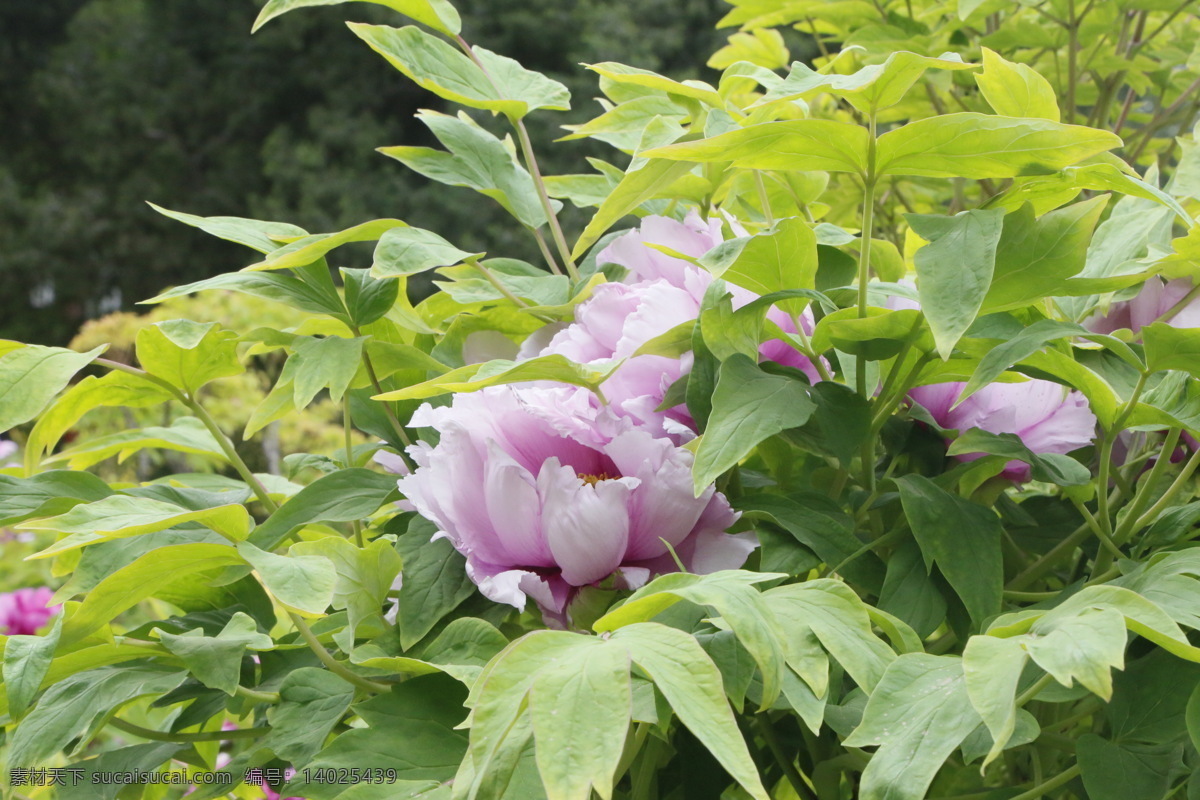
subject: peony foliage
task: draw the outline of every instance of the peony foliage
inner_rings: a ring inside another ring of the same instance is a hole
[[[459,15],[447,0],[368,0],[397,12],[397,26],[350,24],[351,31],[441,107],[418,115],[440,146],[386,146],[380,152],[437,183],[491,197],[539,247],[544,264],[459,249],[452,230],[427,231],[390,217],[316,234],[285,223],[156,211],[249,249],[244,268],[164,292],[149,303],[205,292],[235,293],[282,306],[296,325],[233,332],[218,321],[164,320],[141,328],[128,355],[0,341],[0,424],[21,447],[0,443],[0,520],[7,548],[50,576],[50,584],[1,596],[3,765],[14,797],[534,800],[917,800],[931,798],[1150,800],[1200,796],[1200,445],[1200,177],[1200,149],[1190,128],[1200,107],[1197,10],[1191,2],[730,0],[728,44],[709,59],[715,80],[678,80],[619,63],[597,63],[599,113],[567,131],[611,148],[583,174],[543,175],[524,121],[579,105],[562,84],[464,39]],[[334,452],[284,452],[284,470],[254,471],[238,447],[318,402],[341,405],[344,440]],[[212,390],[262,360],[283,365],[239,432],[211,413]],[[97,406],[135,408],[148,424],[77,438],[73,426]],[[166,456],[160,476],[108,482],[96,466],[152,452]],[[192,786],[88,782],[114,771],[187,771]],[[31,785],[30,770],[67,767],[86,777],[81,785]],[[287,12],[340,0],[270,0],[254,28]],[[343,267],[341,247],[373,242],[371,268]],[[808,34],[820,55],[792,62],[792,28]],[[408,280],[431,276],[435,292],[414,303]],[[585,225],[564,225],[566,203],[583,210]]]

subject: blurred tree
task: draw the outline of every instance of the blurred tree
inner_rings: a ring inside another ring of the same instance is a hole
[[[0,275],[8,291],[0,296],[0,336],[62,344],[88,318],[131,305],[169,285],[201,279],[246,259],[245,251],[183,228],[148,209],[144,200],[196,214],[245,216],[294,222],[314,232],[340,229],[373,217],[394,216],[437,231],[468,248],[537,260],[536,251],[499,221],[503,212],[468,190],[446,191],[373,152],[378,145],[437,144],[411,114],[440,103],[395,72],[339,24],[345,19],[404,24],[388,10],[361,3],[286,14],[251,38],[248,31],[261,0],[5,0],[0,9],[0,106]],[[724,40],[711,26],[724,10],[722,0],[615,0],[601,4],[551,0],[461,0],[469,40],[518,59],[567,83],[575,96],[571,114],[538,114],[529,123],[548,172],[581,171],[583,155],[606,155],[591,143],[552,144],[565,123],[585,120],[599,111],[595,77],[577,64],[617,59],[682,78],[702,77],[700,63]],[[369,249],[349,256],[367,261]]]

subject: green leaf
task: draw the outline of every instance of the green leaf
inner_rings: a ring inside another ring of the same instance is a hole
[[[862,543],[855,535],[853,522],[838,505],[823,495],[798,492],[788,497],[761,493],[744,495],[734,501],[735,507],[747,515],[765,517],[786,530],[799,541],[816,553],[831,569],[837,567],[846,577],[863,586],[872,594],[878,594],[884,580],[884,566],[874,553],[859,553]]]
[[[11,525],[31,517],[50,516],[64,512],[80,502],[90,502],[102,499],[112,494],[112,489],[100,479],[89,473],[56,470],[38,474],[25,479],[0,474],[0,525]]]
[[[447,0],[364,0],[388,7],[449,36],[457,35],[461,30],[461,22],[459,14]],[[283,14],[298,8],[341,4],[349,0],[270,0],[261,11],[252,28],[252,34],[269,21]]]
[[[1114,676],[1114,694],[1106,712],[1114,739],[1124,742],[1170,745],[1185,742],[1188,738],[1188,704],[1200,683],[1200,665],[1181,661],[1165,651],[1156,648],[1151,654],[1126,665],[1125,669]]]
[[[275,549],[296,527],[314,522],[348,522],[365,518],[377,511],[397,489],[395,477],[361,468],[342,469],[321,477],[290,498],[270,517],[254,531],[249,540],[254,545],[265,550]]]
[[[345,311],[343,304],[335,291],[312,285],[290,274],[279,274],[268,272],[235,272],[224,274],[171,289],[143,302],[147,304],[153,304],[203,291],[214,290],[228,290],[284,304],[300,310],[318,314],[343,315]]]
[[[860,111],[868,113],[888,108],[900,102],[908,91],[922,76],[927,69],[962,70],[976,68],[974,64],[964,63],[957,54],[947,53],[937,58],[929,57],[905,51],[891,53],[883,63],[868,65],[851,74],[826,73],[816,72],[800,62],[793,63],[790,73],[783,83],[767,92],[755,105],[810,97],[821,92],[827,92],[843,98]]]
[[[811,341],[815,351],[822,352],[835,348],[854,357],[872,361],[885,360],[897,356],[909,341],[922,350],[930,350],[933,344],[924,325],[921,312],[914,309],[891,311],[878,308],[867,308],[867,316],[859,317],[857,308],[845,308],[823,316],[814,329]]]
[[[609,228],[623,217],[633,212],[643,203],[690,172],[693,166],[689,161],[661,160],[653,158],[639,168],[626,173],[603,201],[574,245],[571,257],[578,259],[607,232]],[[649,152],[641,154],[649,156]]]
[[[593,639],[597,646],[580,647],[553,658],[552,665],[538,672],[530,688],[529,708],[535,742],[538,770],[550,800],[589,800],[592,790],[607,800],[611,798],[616,771],[622,755],[631,715],[630,654],[625,648]]]
[[[1006,747],[1012,738],[1017,725],[1018,709],[1015,702],[1022,672],[1028,657],[1026,651],[1017,641],[989,636],[971,636],[965,648],[962,662],[967,691],[972,705],[981,716],[994,741],[983,762],[984,767],[991,763]]]
[[[445,796],[419,792],[406,794],[402,781],[432,781],[434,786],[451,779],[466,752],[467,735],[456,728],[465,715],[463,704],[466,692],[461,686],[442,676],[413,678],[393,687],[390,693],[377,695],[353,707],[354,712],[368,723],[366,728],[354,727],[338,735],[306,765],[311,776],[319,769],[354,769],[368,765],[373,768],[396,769],[400,782],[382,785],[389,791],[388,798],[419,798],[423,800],[444,800]],[[317,800],[329,800],[342,795],[346,787],[317,782],[306,784],[301,770],[284,789],[284,796],[296,795]]]
[[[895,615],[912,626],[921,637],[929,637],[945,619],[947,607],[944,599],[927,572],[919,546],[912,542],[908,542],[894,550],[887,561],[887,573],[878,602],[879,607]]]
[[[860,798],[864,800],[923,800],[935,775],[945,761],[981,721],[968,699],[961,658],[920,654],[905,654],[894,661],[868,699],[862,722],[843,743],[849,747],[879,744],[863,774]]]
[[[238,551],[247,562],[253,566],[265,588],[281,603],[294,611],[314,617],[323,615],[332,602],[337,581],[337,573],[332,562],[328,558],[318,555],[291,555],[283,556],[262,550],[246,542],[238,544]]]
[[[120,463],[141,449],[154,448],[205,456],[224,462],[226,457],[218,442],[200,421],[192,417],[182,417],[174,420],[169,428],[154,426],[115,433],[91,439],[62,451],[47,459],[46,463],[66,462],[70,469],[82,470],[115,455]]]
[[[647,70],[614,62],[605,62],[587,65],[589,69],[617,84],[641,87],[662,92],[682,98],[688,98],[702,102],[717,108],[724,108],[724,102],[718,93],[709,85],[703,82],[692,80],[680,82]]]
[[[536,674],[554,658],[575,648],[596,646],[593,641],[567,631],[537,630],[518,638],[488,664],[472,688],[466,704],[472,708],[469,752],[455,777],[455,797],[475,798],[489,781],[506,783],[514,770],[526,741],[533,733],[528,713],[528,693]],[[500,794],[504,789],[502,785],[482,794],[486,797]]]
[[[1154,371],[1179,370],[1186,372],[1193,377],[1200,377],[1200,362],[1196,361],[1200,353],[1200,329],[1192,328],[1178,328],[1163,322],[1157,322],[1142,329],[1141,333],[1144,344],[1148,370]]]
[[[352,31],[396,68],[420,86],[447,100],[474,108],[490,110],[518,119],[538,108],[569,110],[571,94],[563,85],[540,74],[526,69],[514,60],[479,47],[472,48],[479,64],[444,41],[413,26],[401,28],[353,23],[347,23]]]
[[[696,640],[684,632],[654,623],[640,623],[619,629],[610,641],[619,641],[628,648],[633,661],[648,675],[665,697],[680,720],[737,782],[756,800],[769,800],[725,696],[720,673]]]
[[[929,570],[935,563],[964,603],[972,618],[977,624],[999,612],[1003,585],[1002,531],[999,519],[993,511],[946,492],[931,481],[919,475],[908,475],[896,480],[905,512]]]
[[[784,434],[786,439],[807,451],[836,458],[848,469],[855,457],[861,453],[861,448],[871,435],[871,411],[869,402],[847,386],[830,381],[820,381],[813,385],[810,398],[818,405],[809,421],[801,427],[791,429]]]
[[[1177,754],[1134,745],[1127,745],[1106,740],[1095,734],[1086,733],[1078,739],[1076,749],[1082,779],[1089,798],[1096,800],[1162,800],[1168,793],[1170,775],[1174,772],[1179,759]]]
[[[83,639],[141,601],[166,589],[176,582],[194,574],[245,563],[234,548],[226,545],[201,543],[173,545],[152,550],[107,577],[88,593],[78,608],[65,619],[62,635],[62,644],[69,644]]]
[[[392,229],[383,235],[376,246],[371,274],[380,279],[416,274],[430,269],[458,264],[471,257],[481,257],[484,253],[469,253],[455,247],[436,233],[418,228],[408,227]]]
[[[158,213],[222,239],[244,245],[262,253],[269,253],[282,246],[281,240],[295,239],[307,235],[307,231],[289,223],[263,221],[232,217],[201,217],[163,208],[152,203],[147,203]]]
[[[75,751],[82,750],[103,724],[110,712],[143,695],[160,695],[175,689],[186,677],[185,672],[157,665],[146,664],[126,665],[90,669],[68,677],[50,687],[37,705],[20,724],[9,740],[8,763],[14,766],[38,767],[48,762],[74,739],[80,739]]]
[[[101,377],[87,376],[67,390],[39,416],[25,444],[25,462],[28,470],[33,471],[39,464],[44,454],[53,450],[64,434],[89,412],[97,408],[109,406],[124,406],[134,408],[150,407],[174,399],[166,389],[146,378],[123,372],[113,371]]]
[[[1079,486],[1087,484],[1091,479],[1091,473],[1087,466],[1067,456],[1058,454],[1035,454],[1024,445],[1019,436],[1009,433],[997,434],[977,428],[966,430],[950,444],[947,455],[957,455],[969,453],[983,453],[1021,461],[1031,466],[1033,479],[1057,484],[1061,486]]]
[[[341,537],[325,537],[313,541],[299,542],[288,551],[297,556],[323,556],[334,565],[337,578],[331,605],[336,609],[345,609],[348,613],[348,624],[344,637],[339,633],[335,638],[347,653],[352,649],[354,636],[360,622],[374,615],[380,615],[387,600],[388,592],[401,570],[401,559],[392,543],[385,539],[378,539],[361,548]]]
[[[398,539],[397,546],[403,563],[397,622],[401,638],[401,646],[407,649],[425,637],[443,618],[474,593],[475,586],[466,573],[465,560],[446,538],[430,541],[437,528],[423,518],[414,518],[407,532]]]
[[[275,645],[271,637],[258,632],[255,620],[240,611],[235,613],[221,631],[214,637],[205,636],[202,630],[195,629],[179,635],[159,630],[159,638],[166,649],[182,660],[192,674],[204,685],[233,695],[238,687],[243,653],[247,649],[262,651],[273,649]]]
[[[328,735],[346,712],[354,696],[354,687],[324,668],[304,667],[288,672],[279,689],[281,703],[268,709],[267,716],[271,730],[257,745],[271,749],[281,759],[301,763],[309,761],[322,747]]]
[[[1001,178],[1052,173],[1123,144],[1121,139],[1111,133],[1081,126],[1066,125],[1046,120],[1019,119],[964,112],[933,117],[909,123],[879,137],[877,151],[877,174],[904,175],[927,177]]]
[[[827,660],[816,643],[829,652],[865,692],[873,691],[887,667],[895,658],[895,653],[873,633],[871,616],[865,603],[843,582],[831,579],[817,579],[770,589],[764,593],[769,606],[787,633],[784,643],[788,663],[819,697],[825,696],[828,681]]]
[[[397,227],[403,227],[407,224],[397,219],[379,219],[357,225],[336,233],[317,234],[306,236],[270,253],[266,259],[246,267],[242,272],[250,272],[283,269],[295,269],[305,267],[318,261],[331,251],[342,245],[350,243],[377,240],[387,231]]]
[[[914,258],[918,279],[918,289],[921,307],[933,333],[938,352],[944,360],[948,359],[958,341],[975,320],[991,285],[1004,214],[1003,210],[971,210],[949,217],[910,214],[905,216],[915,232],[930,243],[917,250]]]
[[[78,353],[67,349],[34,345],[17,345],[12,348],[0,349],[0,398],[0,430],[8,430],[28,421],[38,415],[56,394],[64,389],[78,371],[89,364],[107,348],[102,346],[87,353]]]
[[[34,558],[45,558],[82,547],[114,539],[136,536],[193,522],[200,523],[235,542],[246,538],[250,529],[250,516],[242,504],[230,504],[193,511],[183,509],[176,505],[144,497],[114,495],[92,503],[80,504],[60,516],[23,523],[22,529],[37,532],[67,534],[65,538],[35,554]]]
[[[536,228],[546,224],[547,219],[531,176],[515,159],[509,145],[485,130],[464,113],[456,117],[424,110],[417,115],[449,152],[423,147],[400,146],[380,148],[379,152],[396,159],[423,176],[449,185],[470,188],[493,199],[526,226]],[[453,254],[439,246],[435,251],[439,259],[451,258]],[[421,250],[422,257],[435,257]],[[430,240],[425,245],[437,244]]]
[[[600,370],[577,364],[559,355],[549,355],[518,362],[500,359],[458,368],[424,382],[374,396],[377,401],[392,401],[422,399],[452,392],[471,392],[497,385],[546,380],[586,387],[595,390],[611,373],[616,365]]]
[[[1052,675],[1064,686],[1071,686],[1074,680],[1106,700],[1111,698],[1112,688],[1111,668],[1123,669],[1126,640],[1124,619],[1118,610],[1110,608],[1097,609],[1083,609],[1072,616],[1048,615],[1034,624],[1031,632],[1033,639],[1023,645],[1037,664]]]
[[[715,609],[728,624],[759,667],[763,675],[762,707],[769,707],[778,696],[783,678],[784,656],[779,644],[785,637],[782,630],[754,584],[787,576],[777,573],[751,573],[738,570],[727,570],[700,576],[681,573],[661,576],[639,590],[622,605],[599,619],[592,627],[598,632],[609,632],[634,623],[648,621],[680,599]]]
[[[135,351],[139,362],[146,371],[191,395],[203,385],[216,379],[240,374],[245,371],[237,356],[238,335],[232,331],[222,330],[217,323],[202,324],[183,319],[177,319],[146,326],[137,332]]]
[[[996,254],[993,279],[983,303],[982,311],[991,312],[1019,308],[1042,298],[1061,292],[1065,280],[1078,274],[1084,269],[1089,240],[1107,201],[1104,196],[1051,211],[1035,221],[1032,205],[1026,204],[1004,216],[1003,229]]]
[[[7,637],[3,651],[3,680],[8,702],[8,712],[14,716],[19,716],[30,706],[48,672],[61,634],[62,616],[58,615],[49,631],[44,636],[26,635],[12,635]]]
[[[490,623],[474,617],[461,617],[451,621],[433,641],[421,649],[419,657],[385,655],[382,648],[369,643],[355,649],[351,654],[351,661],[356,664],[399,674],[414,676],[443,672],[469,686],[473,685],[486,664],[509,644],[508,639]]]
[[[296,362],[292,375],[293,403],[298,410],[307,407],[321,390],[328,389],[330,399],[335,403],[340,401],[359,370],[365,338],[359,337],[349,339],[336,336],[321,337],[298,337],[294,345],[295,353],[292,357]]]
[[[115,773],[152,773],[189,746],[183,744],[164,742],[157,742],[130,746],[102,752],[97,757],[73,763],[70,769],[83,769],[83,773],[67,773],[80,779],[75,785],[75,777],[68,778],[65,784],[55,788],[54,800],[116,800],[120,791],[125,788],[123,784],[116,782],[109,782],[105,779]]]
[[[715,257],[729,264],[722,271],[714,271],[717,277],[762,295],[792,289],[814,287],[817,267],[816,237],[809,225],[801,218],[794,217],[779,221],[773,230],[753,236],[724,242],[700,260],[705,266]]]
[[[979,362],[955,403],[959,405],[976,392],[986,386],[993,383],[1009,368],[1041,350],[1047,343],[1075,336],[1087,336],[1090,332],[1081,326],[1071,323],[1043,319],[1036,322],[1010,338],[1003,341],[987,353]]]
[[[1048,81],[1029,66],[1011,62],[984,46],[982,50],[983,71],[974,76],[984,98],[997,114],[1010,117],[1040,118],[1058,122],[1061,117],[1054,89]]]
[[[365,326],[382,318],[390,311],[398,299],[401,286],[399,281],[379,280],[372,276],[371,270],[342,268],[340,271],[343,279],[346,305],[350,319],[356,326]]]
[[[799,426],[807,422],[816,406],[809,397],[807,386],[801,381],[764,372],[748,356],[736,354],[721,364],[708,425],[697,449],[693,472],[693,486],[697,497],[720,475],[735,465],[762,441],[786,429]]]
[[[737,167],[752,169],[848,172],[866,174],[869,135],[866,129],[856,125],[827,120],[806,119],[757,124],[695,142],[678,143],[648,151],[642,154],[649,158],[694,162],[730,162]]]

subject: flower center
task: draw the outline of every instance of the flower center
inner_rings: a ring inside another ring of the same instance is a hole
[[[577,473],[577,477],[583,481],[583,482],[593,486],[599,482],[614,479],[606,472],[600,472],[599,474]]]

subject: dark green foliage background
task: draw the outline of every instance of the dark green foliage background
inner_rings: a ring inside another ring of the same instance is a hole
[[[371,217],[392,216],[443,233],[464,246],[537,259],[526,237],[504,224],[504,211],[468,190],[447,191],[373,152],[381,144],[437,145],[413,114],[420,107],[442,108],[442,102],[411,84],[358,42],[338,21],[392,22],[388,9],[358,3],[290,15],[250,37],[259,0],[7,0],[0,4],[0,275],[0,337],[60,345],[87,319],[152,296],[163,288],[231,270],[245,257],[237,246],[197,234],[189,235],[145,205],[146,200],[195,214],[288,220],[315,232],[343,229]],[[574,92],[572,115],[542,115],[530,120],[536,148],[548,173],[586,170],[584,155],[609,155],[594,143],[549,144],[565,132],[554,126],[595,116],[595,77],[577,63],[616,60],[683,78],[698,77],[699,54],[714,52],[724,41],[712,24],[725,10],[720,0],[614,0],[602,3],[553,0],[471,0],[459,3],[469,39],[566,83]],[[42,308],[30,301],[52,285],[54,301]]]

